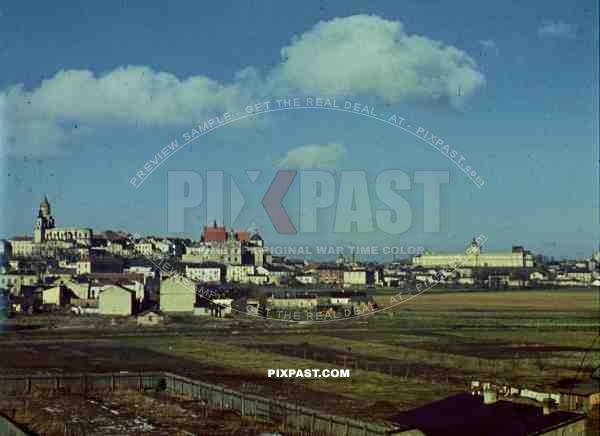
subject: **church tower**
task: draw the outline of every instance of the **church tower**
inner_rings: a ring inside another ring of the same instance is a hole
[[[473,239],[468,250],[467,251],[467,255],[468,253],[469,257],[473,256],[474,258],[472,262],[472,265],[476,266],[480,266],[480,262],[481,248],[480,244],[477,241],[475,237],[473,237]]]
[[[481,248],[475,237],[474,236],[470,245],[470,253],[476,255],[474,256],[479,256],[481,252]]]
[[[40,204],[40,205],[35,225],[34,232],[34,242],[39,243],[44,242],[45,238],[46,230],[54,228],[55,224],[54,219],[51,214],[51,210],[49,202],[46,195]]]

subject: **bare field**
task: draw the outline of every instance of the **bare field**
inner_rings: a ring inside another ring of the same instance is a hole
[[[600,364],[597,291],[511,291],[420,295],[394,308],[393,315],[385,312],[356,321],[291,324],[258,321],[224,322],[208,328],[191,328],[187,331],[166,326],[156,330],[137,330],[128,334],[126,329],[68,332],[61,329],[33,332],[5,333],[0,372],[157,370],[168,371],[264,396],[294,402],[334,414],[381,421],[399,411],[415,407],[466,389],[469,382],[474,379],[505,382],[531,388],[550,388],[563,379],[586,379]],[[267,369],[343,368],[351,369],[348,379],[305,378],[277,379],[267,377]],[[389,300],[389,296],[375,297]]]
[[[597,314],[600,308],[598,291],[594,289],[584,290],[548,290],[461,292],[438,293],[425,291],[420,294],[409,295],[402,291],[397,292],[402,295],[402,299],[393,295],[375,295],[375,300],[383,307],[396,305],[387,309],[396,311],[409,310],[429,310],[438,311],[442,310],[477,311],[491,310],[496,311],[510,311],[519,310],[570,313],[574,312],[582,314]],[[396,298],[396,302],[392,301],[392,297]]]
[[[181,400],[157,394],[129,391],[105,395],[101,397],[68,395],[0,400],[0,411],[23,426],[39,435],[50,436],[78,435],[101,436],[109,434],[142,434],[152,436],[184,435],[241,436],[254,436],[262,432],[277,430],[277,425],[256,422],[242,417],[231,411],[216,410],[206,407],[198,402]]]

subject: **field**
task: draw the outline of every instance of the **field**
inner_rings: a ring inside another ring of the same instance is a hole
[[[159,436],[201,434],[217,436],[252,436],[263,432],[277,430],[274,425],[255,423],[232,412],[210,409],[197,402],[175,399],[158,394],[144,394],[134,391],[126,391],[115,394],[104,394],[100,396],[81,396],[75,395],[49,396],[36,396],[32,398],[15,400],[0,400],[0,412],[38,434],[51,436],[80,435],[99,436],[119,434],[129,435],[140,434]]]
[[[534,388],[551,389],[566,379],[587,379],[600,365],[598,294],[595,290],[548,291],[422,294],[390,309],[356,320],[291,324],[280,321],[234,320],[217,323],[183,324],[135,332],[76,329],[23,331],[5,333],[0,372],[58,371],[165,370],[265,396],[282,399],[336,414],[378,421],[384,420],[399,410],[412,408],[466,389],[472,380],[498,381]],[[343,368],[350,369],[350,378],[304,378],[276,379],[267,377],[267,369]],[[380,307],[386,305],[390,296],[375,297]]]

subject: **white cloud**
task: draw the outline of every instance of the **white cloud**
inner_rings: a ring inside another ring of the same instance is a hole
[[[9,153],[51,154],[61,151],[64,145],[81,145],[85,135],[97,128],[117,126],[175,126],[188,127],[224,112],[242,111],[249,104],[270,100],[276,95],[290,96],[298,93],[324,95],[377,97],[388,102],[417,102],[446,103],[458,106],[484,84],[484,79],[473,59],[461,50],[424,37],[405,33],[401,23],[373,16],[359,15],[320,23],[282,49],[282,62],[264,75],[252,67],[244,68],[227,84],[199,75],[181,79],[170,73],[156,71],[144,66],[127,66],[99,75],[87,70],[65,70],[42,82],[37,88],[27,89],[22,85],[13,86],[0,92],[6,103],[2,115],[5,125],[0,135],[0,142]],[[231,124],[235,126],[255,126],[255,122],[248,119]]]
[[[434,102],[447,101],[457,106],[484,84],[484,78],[473,59],[459,49],[425,37],[405,33],[401,22],[386,20],[376,16],[358,15],[319,23],[311,30],[294,39],[290,45],[282,49],[282,64],[273,71],[273,80],[281,87],[291,87],[309,94],[353,96],[375,96],[390,102]]]
[[[193,76],[181,81],[171,73],[157,72],[142,66],[130,66],[116,69],[99,77],[87,70],[72,70],[60,71],[51,78],[43,81],[38,88],[30,91],[19,85],[11,87],[2,94],[8,104],[4,116],[7,126],[2,137],[8,146],[8,151],[14,153],[23,152],[36,153],[53,152],[52,145],[64,145],[79,140],[89,126],[95,127],[118,124],[123,125],[188,126],[205,119],[209,114],[228,111],[240,107],[244,93],[236,83],[224,85],[203,76]]]
[[[284,157],[273,162],[274,166],[293,169],[334,169],[345,153],[345,146],[333,143],[325,145],[308,145],[300,146],[288,151]]]
[[[555,21],[545,20],[538,29],[538,34],[542,37],[551,37],[574,38],[576,35],[576,31],[577,29],[575,25],[566,23],[562,21]]]

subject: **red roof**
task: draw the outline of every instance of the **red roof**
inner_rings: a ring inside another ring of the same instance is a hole
[[[228,233],[225,227],[210,226],[205,226],[203,231],[202,238],[203,242],[225,242],[228,238]],[[234,231],[235,236],[238,241],[246,241],[250,240],[250,236],[249,232],[243,231]]]
[[[227,238],[227,233],[224,227],[216,227],[211,228],[205,227],[203,234],[203,239],[205,242],[220,241],[225,241]]]
[[[249,232],[241,231],[240,231],[236,233],[236,237],[238,241],[247,241],[250,239],[250,235]]]

